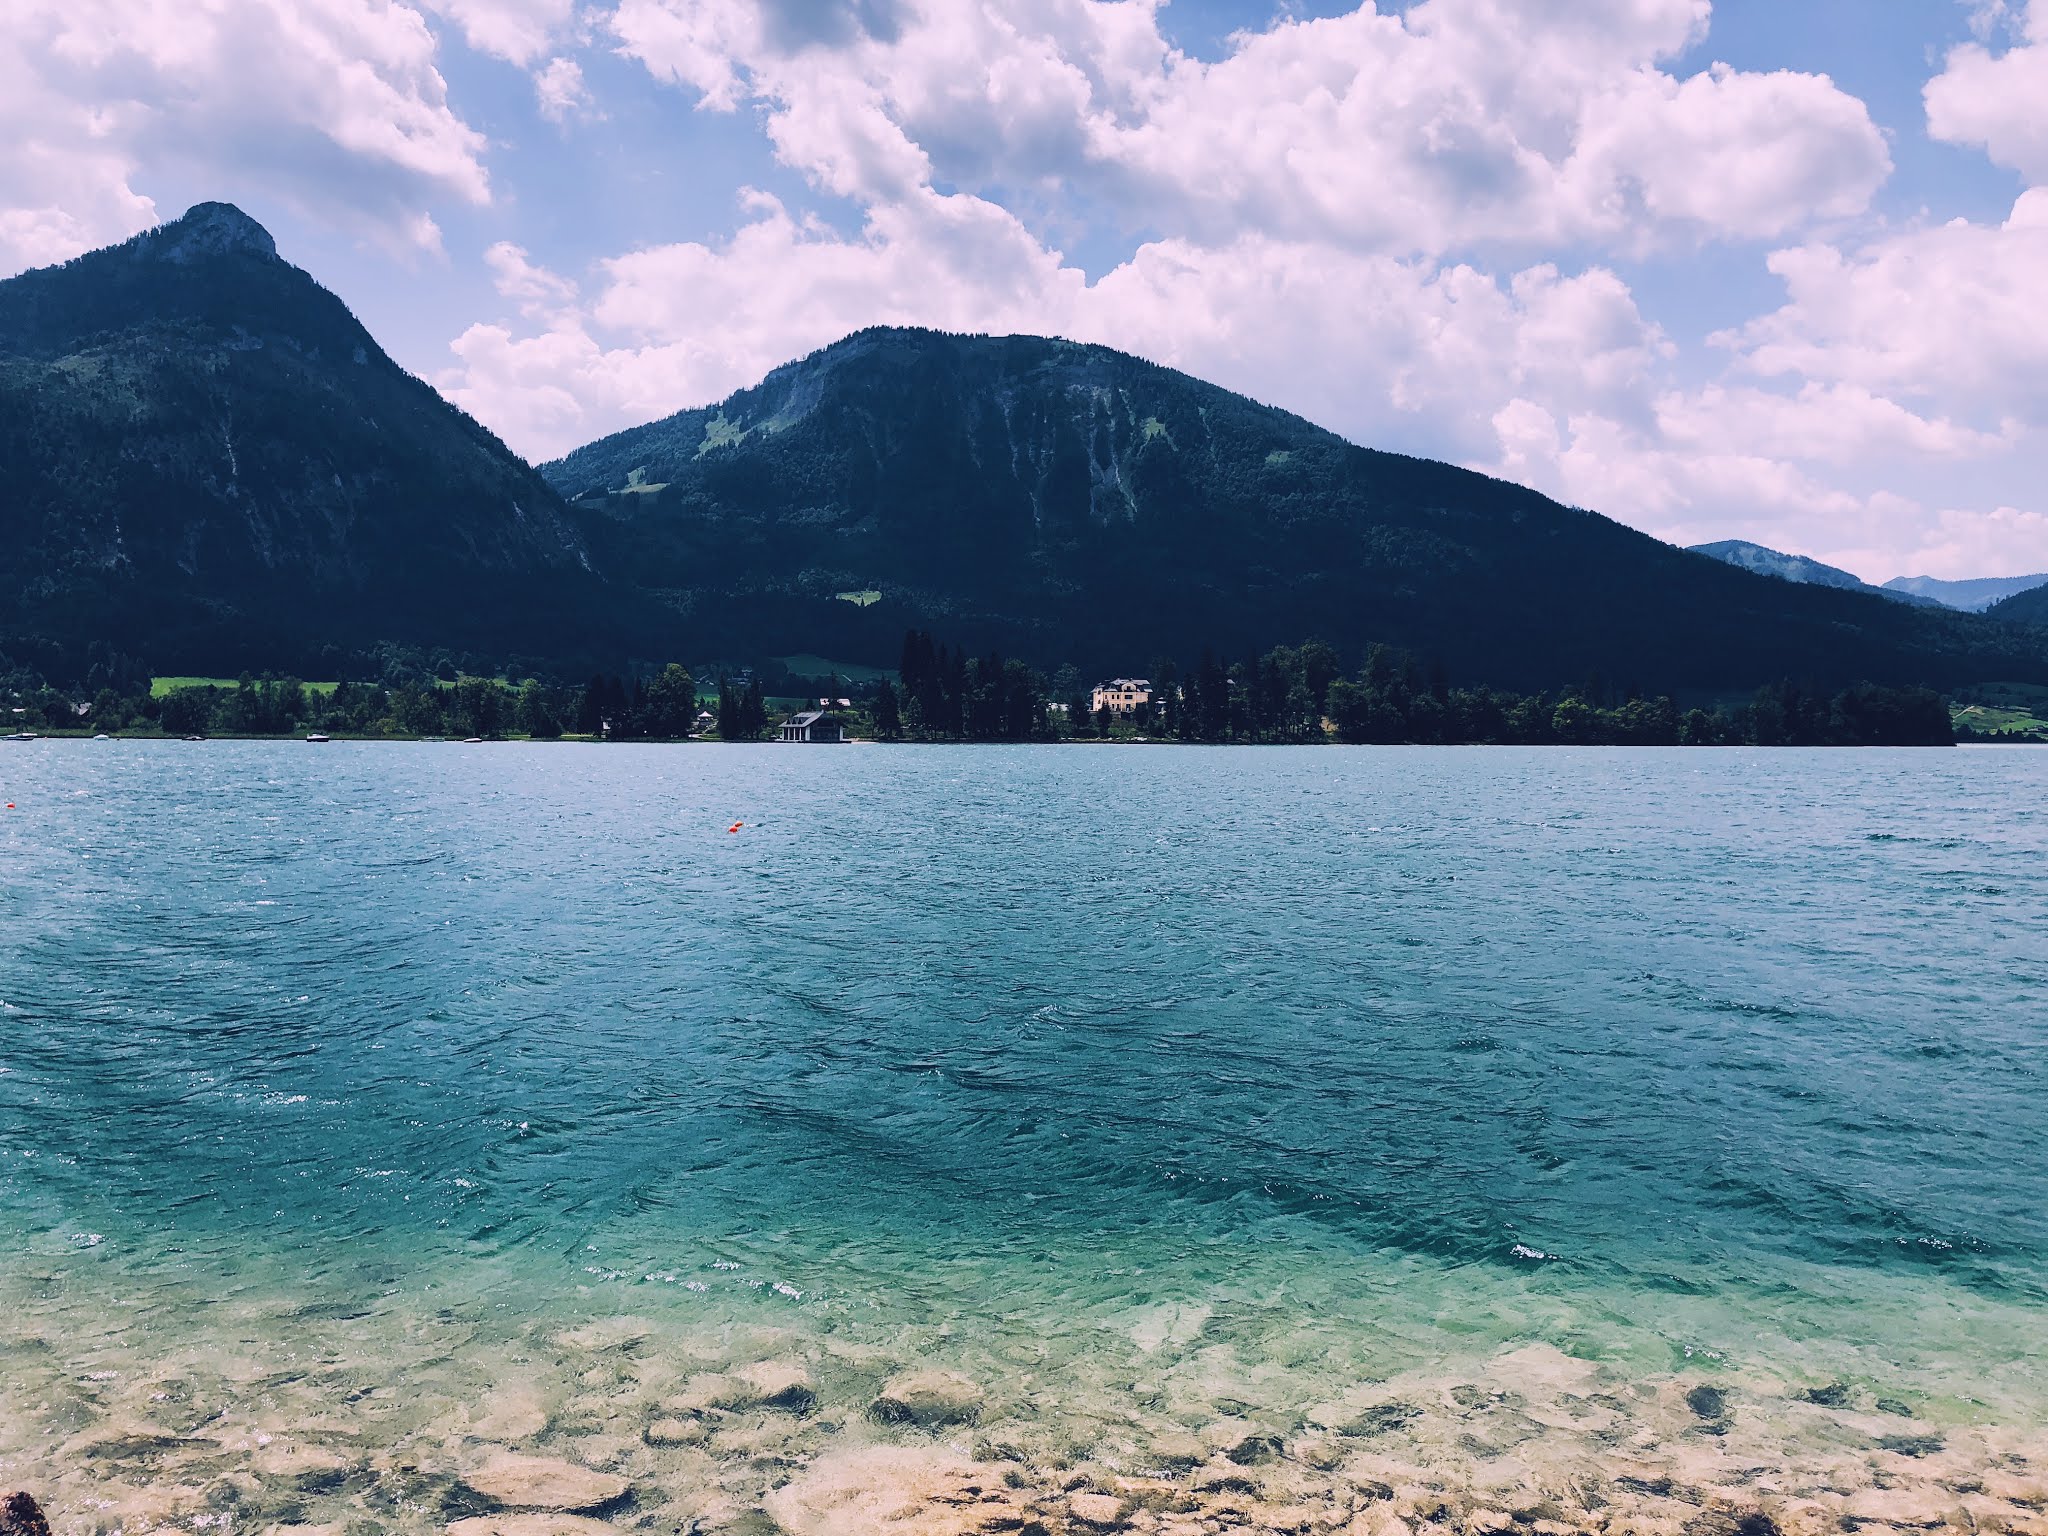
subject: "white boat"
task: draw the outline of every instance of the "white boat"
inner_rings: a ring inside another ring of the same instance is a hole
[[[331,738],[324,732],[310,732],[305,739],[310,743],[327,743]]]
[[[96,733],[92,739],[96,741],[108,741],[114,739],[112,736],[106,733]]]

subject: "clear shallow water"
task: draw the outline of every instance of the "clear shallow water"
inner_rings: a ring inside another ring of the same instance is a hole
[[[627,1312],[687,1341],[752,1329],[856,1343],[884,1367],[940,1357],[1026,1397],[1032,1371],[1067,1372],[1059,1414],[1085,1415],[1149,1378],[1183,1421],[1543,1345],[1641,1377],[1712,1364],[1796,1383],[1863,1380],[1955,1421],[2042,1422],[2048,1204],[2048,753],[1173,749],[783,749],[35,742],[1,757],[0,1008],[0,1284],[20,1368],[72,1380],[220,1350],[304,1352],[372,1374],[435,1328],[458,1328],[481,1360],[545,1329]]]

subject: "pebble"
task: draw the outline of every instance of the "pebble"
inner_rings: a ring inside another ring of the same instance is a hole
[[[51,1536],[50,1527],[37,1501],[24,1490],[8,1494],[0,1503],[0,1536]]]

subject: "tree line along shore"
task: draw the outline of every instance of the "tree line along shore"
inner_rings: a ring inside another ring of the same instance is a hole
[[[0,678],[17,733],[183,737],[285,737],[313,733],[364,739],[454,738],[613,741],[762,741],[797,711],[823,710],[847,736],[887,742],[1143,741],[1230,744],[1379,744],[1876,746],[1949,745],[1959,740],[1948,702],[1931,689],[1861,683],[1829,691],[1786,679],[1744,698],[1681,706],[1671,698],[1593,678],[1534,695],[1453,682],[1441,667],[1400,649],[1373,644],[1351,671],[1332,647],[1315,641],[1233,661],[1208,651],[1184,667],[1167,660],[1114,708],[1069,665],[1049,676],[1017,659],[970,655],[915,629],[906,635],[898,669],[854,683],[839,676],[777,676],[773,694],[758,670],[723,671],[708,681],[675,662],[572,681],[472,675],[400,660],[377,682],[308,683],[291,677],[243,677],[233,682],[154,678],[110,652],[96,656],[82,688],[60,689],[18,671]]]

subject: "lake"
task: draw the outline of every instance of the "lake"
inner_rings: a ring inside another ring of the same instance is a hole
[[[1389,1529],[1396,1518],[1644,1529],[1761,1513],[1787,1531],[1880,1516],[2027,1521],[2048,1450],[2048,751],[691,747],[37,741],[1,745],[0,1064],[0,1483],[38,1489],[61,1529],[302,1525],[428,1531],[497,1506],[595,1509],[614,1526],[657,1531],[1080,1529]],[[565,1467],[620,1480],[570,1495]]]

